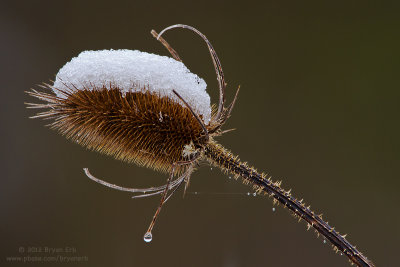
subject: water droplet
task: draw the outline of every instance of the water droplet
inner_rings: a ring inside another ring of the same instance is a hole
[[[247,192],[248,197],[250,194],[250,192]]]
[[[254,192],[253,195],[254,196],[258,195]]]
[[[212,166],[210,169],[213,170]]]
[[[328,242],[324,239],[323,242],[325,244]]]
[[[274,213],[276,211],[275,207],[273,207],[272,210]]]
[[[229,176],[229,180],[230,179],[233,177]]]
[[[343,253],[340,253],[341,256],[343,256]]]
[[[152,233],[150,232],[146,232],[146,234],[144,236],[144,241],[147,242],[151,242],[152,240]]]

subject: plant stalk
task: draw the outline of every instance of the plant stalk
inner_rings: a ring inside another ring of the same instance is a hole
[[[295,217],[303,220],[307,223],[308,229],[312,227],[327,240],[331,243],[335,251],[340,251],[348,257],[350,261],[358,266],[374,266],[374,264],[369,260],[349,242],[332,227],[322,219],[322,215],[317,215],[301,201],[298,200],[291,195],[290,191],[283,190],[280,186],[280,182],[274,182],[263,174],[258,173],[255,169],[240,161],[238,157],[233,156],[229,151],[213,141],[210,141],[207,145],[204,152],[206,157],[211,164],[222,169],[225,173],[230,173],[237,178],[243,178],[245,184],[252,184],[257,193],[263,192],[274,198],[274,203],[278,202],[291,211]]]

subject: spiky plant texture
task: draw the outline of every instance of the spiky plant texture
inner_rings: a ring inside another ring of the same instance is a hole
[[[185,146],[192,142],[195,147],[200,146],[204,136],[202,128],[188,109],[167,97],[163,97],[145,90],[134,92],[123,93],[117,88],[110,89],[105,87],[74,91],[70,90],[66,91],[57,90],[67,98],[61,98],[54,95],[35,91],[28,92],[29,94],[47,102],[46,106],[31,104],[30,107],[47,107],[51,109],[34,116],[44,118],[51,118],[55,119],[49,126],[73,141],[92,150],[113,156],[117,159],[147,167],[170,174],[172,163],[186,160],[182,152]],[[177,166],[176,172],[181,174],[183,166]]]
[[[61,98],[51,94],[33,90],[27,93],[48,103],[45,104],[28,104],[33,108],[48,108],[48,110],[37,114],[34,118],[50,118],[54,120],[49,126],[76,143],[86,147],[128,162],[151,168],[155,170],[170,173],[174,162],[183,161],[189,159],[185,155],[185,146],[192,145],[194,150],[204,151],[196,161],[206,159],[213,165],[220,168],[226,173],[232,174],[236,178],[242,178],[244,183],[253,186],[257,193],[264,193],[274,198],[274,203],[280,203],[290,210],[295,217],[306,220],[308,227],[315,227],[317,231],[330,241],[335,249],[343,252],[354,262],[358,263],[362,266],[373,265],[341,235],[337,232],[303,203],[292,196],[290,192],[282,189],[279,182],[273,182],[270,178],[244,163],[236,156],[215,142],[213,137],[206,141],[203,130],[188,108],[184,107],[168,97],[162,97],[144,90],[141,92],[123,93],[117,88],[94,88],[76,91],[71,90],[61,91],[47,84],[47,89],[57,90],[67,97]],[[176,175],[182,173],[188,166],[179,166],[174,170]],[[209,125],[208,129],[212,133],[213,126]],[[217,130],[211,136],[218,134]],[[364,265],[363,262],[371,265]]]
[[[224,108],[224,94],[225,84],[220,63],[211,45],[205,37],[194,28],[184,25],[175,25],[165,29],[180,27],[191,29],[200,35],[206,41],[212,56],[217,75],[220,88],[220,99],[218,111],[214,112],[208,125],[204,125],[189,106],[185,106],[168,97],[162,97],[156,93],[151,93],[144,88],[140,88],[134,92],[122,92],[121,88],[105,85],[101,87],[92,87],[79,90],[75,88],[61,89],[45,84],[43,88],[59,92],[64,97],[59,97],[52,93],[41,92],[33,90],[26,93],[45,102],[44,104],[27,103],[29,108],[43,108],[48,110],[37,114],[34,118],[54,119],[49,126],[78,144],[125,161],[148,167],[161,172],[170,173],[171,177],[183,173],[189,176],[195,164],[202,160],[206,160],[223,171],[243,180],[245,184],[252,185],[256,192],[265,194],[273,198],[274,203],[281,203],[297,218],[306,222],[308,229],[312,227],[332,244],[335,251],[340,251],[346,255],[351,262],[359,266],[373,266],[373,263],[362,254],[331,226],[322,219],[322,215],[317,215],[300,200],[296,199],[289,191],[282,190],[280,182],[273,182],[271,178],[242,162],[230,152],[215,142],[214,137],[222,134],[221,127],[229,116],[237,96],[229,107]],[[157,193],[164,191],[160,206],[146,234],[150,234],[156,218],[165,199],[168,188],[175,188],[189,177],[184,177],[169,184],[170,179],[165,186],[151,189]],[[160,40],[171,53],[176,60],[180,61],[179,56],[162,37]],[[152,34],[158,39],[159,35],[153,31]],[[178,162],[185,162],[190,164],[175,164]]]

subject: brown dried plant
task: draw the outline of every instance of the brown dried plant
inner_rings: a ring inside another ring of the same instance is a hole
[[[303,201],[296,198],[289,192],[281,188],[281,183],[272,181],[271,178],[244,163],[237,157],[217,143],[214,138],[224,133],[221,128],[229,117],[238,95],[239,88],[236,93],[231,105],[225,106],[225,89],[226,85],[222,68],[216,53],[208,39],[196,29],[190,26],[178,24],[168,27],[158,34],[153,29],[152,34],[166,47],[175,60],[181,61],[179,55],[161,36],[164,32],[173,28],[184,28],[194,31],[206,42],[216,71],[219,88],[219,103],[209,123],[205,125],[202,117],[197,115],[186,101],[175,90],[174,92],[185,105],[183,106],[170,98],[151,93],[144,88],[135,92],[122,93],[119,87],[107,88],[95,88],[91,86],[82,90],[72,88],[61,90],[48,84],[43,85],[43,89],[52,89],[61,93],[65,98],[58,97],[52,93],[40,92],[32,89],[28,94],[46,102],[42,104],[27,103],[29,108],[43,108],[47,110],[38,114],[32,118],[55,119],[49,126],[80,145],[123,160],[170,174],[164,186],[141,189],[127,188],[107,183],[95,177],[85,168],[87,176],[97,182],[116,189],[140,194],[135,197],[140,197],[161,194],[160,204],[144,237],[147,242],[152,240],[151,232],[162,206],[181,184],[185,183],[185,191],[189,182],[190,176],[198,163],[206,159],[210,164],[237,178],[241,178],[245,184],[251,185],[259,194],[263,193],[273,198],[274,204],[280,203],[290,211],[294,217],[305,221],[308,229],[312,227],[327,240],[331,243],[335,251],[340,251],[348,257],[351,262],[359,266],[374,266],[371,262],[332,227],[322,219],[322,215],[315,214]]]

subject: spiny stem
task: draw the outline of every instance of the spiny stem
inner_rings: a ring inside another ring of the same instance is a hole
[[[375,265],[361,253],[341,235],[331,227],[328,223],[323,220],[321,215],[317,215],[300,201],[293,197],[289,191],[283,190],[280,186],[280,182],[274,182],[269,178],[264,175],[259,173],[253,168],[242,162],[236,157],[232,155],[229,151],[213,141],[210,141],[205,148],[205,155],[210,162],[217,167],[220,167],[223,171],[228,172],[236,176],[244,179],[245,183],[251,183],[258,192],[264,192],[273,197],[274,198],[274,202],[277,201],[293,212],[295,216],[302,219],[307,223],[308,227],[313,227],[320,234],[330,241],[335,250],[339,250],[347,256],[350,260],[350,261],[358,266],[373,266]]]

